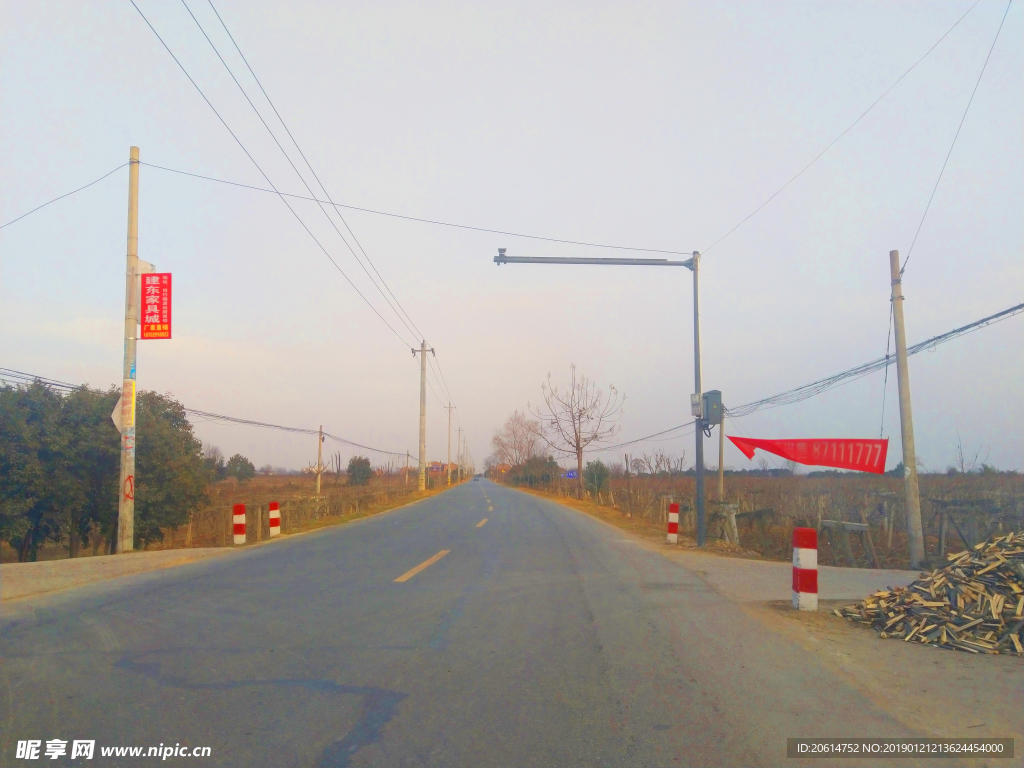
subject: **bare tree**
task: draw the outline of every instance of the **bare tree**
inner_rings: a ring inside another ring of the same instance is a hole
[[[618,433],[619,427],[617,422],[621,415],[625,397],[611,384],[607,395],[585,376],[578,375],[573,363],[569,387],[563,391],[552,384],[550,373],[541,387],[544,404],[529,412],[538,419],[540,424],[537,434],[551,448],[563,455],[575,455],[577,463],[577,483],[578,495],[582,497],[583,481],[583,452],[590,444],[608,441]]]
[[[517,410],[508,418],[503,427],[495,432],[492,438],[493,456],[497,461],[494,463],[506,463],[514,466],[522,464],[539,452],[540,442],[540,426],[538,422],[528,418],[526,413],[522,413]]]
[[[954,461],[955,468],[962,474],[971,474],[980,464],[982,465],[987,461],[989,453],[981,444],[971,455],[970,448],[965,452],[959,432],[957,429],[957,450]],[[985,457],[981,459],[981,453],[985,449]]]

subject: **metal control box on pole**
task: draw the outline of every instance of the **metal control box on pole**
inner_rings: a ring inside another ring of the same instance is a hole
[[[118,520],[116,544],[116,553],[132,552],[134,545],[136,426],[136,348],[139,312],[138,271],[138,214],[139,148],[132,146],[130,150],[127,248],[126,261],[126,283],[123,368],[121,406],[121,436],[120,467],[118,491]]]

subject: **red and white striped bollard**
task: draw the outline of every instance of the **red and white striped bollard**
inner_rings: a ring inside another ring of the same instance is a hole
[[[669,507],[667,531],[667,544],[678,544],[679,513],[679,503],[671,503]]]
[[[816,611],[818,602],[817,537],[817,531],[812,528],[798,528],[793,528],[793,561],[792,594],[793,607],[803,611]]]
[[[233,543],[236,545],[241,545],[246,543],[246,508],[245,504],[235,504],[233,507]]]
[[[274,537],[280,534],[280,515],[279,502],[269,502],[269,536]]]

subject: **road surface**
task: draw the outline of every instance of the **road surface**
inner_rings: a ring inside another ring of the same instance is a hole
[[[404,509],[206,561],[5,605],[0,625],[0,765],[38,765],[14,757],[18,740],[96,740],[95,766],[114,763],[99,756],[101,746],[209,746],[212,755],[196,764],[240,766],[771,766],[784,764],[787,736],[918,736],[786,638],[773,632],[674,561],[646,550],[617,530],[557,504],[484,481],[474,481]],[[124,759],[118,765],[151,764],[154,758]],[[45,765],[91,764],[63,757]]]

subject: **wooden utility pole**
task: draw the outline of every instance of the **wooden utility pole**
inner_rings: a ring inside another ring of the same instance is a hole
[[[407,450],[407,461],[404,474],[405,478],[405,485],[408,485],[409,468],[410,460],[410,454]]]
[[[903,457],[906,525],[908,534],[910,567],[914,569],[922,567],[924,558],[924,543],[916,462],[912,415],[910,387],[904,319],[904,310],[899,253],[896,249],[890,252],[891,296],[895,334],[901,429],[901,438]]]
[[[137,282],[138,264],[138,213],[139,147],[130,147],[129,185],[124,338],[123,381],[121,404],[121,454],[119,482],[117,543],[116,553],[132,552],[134,546],[135,469],[136,445],[136,350],[139,309],[139,291]]]

